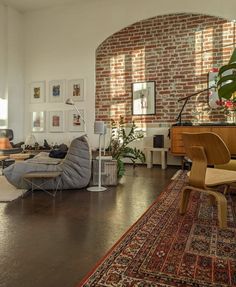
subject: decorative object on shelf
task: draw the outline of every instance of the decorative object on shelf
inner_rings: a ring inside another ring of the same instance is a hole
[[[216,102],[218,106],[219,107],[225,112],[223,113],[229,114],[233,112],[235,113],[236,111],[236,98],[234,95],[230,98],[232,99],[226,100],[220,99]]]
[[[218,78],[219,78],[217,83],[218,93],[221,100],[222,98],[230,101],[233,95],[236,91],[236,48],[235,48],[230,59],[228,64],[223,66],[219,69]]]
[[[43,148],[48,150],[52,148],[51,147],[48,143],[46,139],[44,139]]]
[[[132,114],[135,115],[154,115],[155,113],[156,93],[156,86],[154,81],[146,81],[148,82],[143,82],[133,83],[132,86]]]
[[[94,126],[94,132],[95,134],[99,134],[99,148],[98,165],[98,186],[94,186],[87,188],[88,191],[92,191],[96,192],[108,190],[106,189],[108,188],[101,186],[101,178],[102,164],[101,149],[102,135],[103,137],[106,133],[106,126],[104,122],[102,121],[95,121]]]
[[[44,132],[45,130],[45,113],[42,111],[34,111],[36,112],[32,112],[32,132]]]
[[[136,160],[140,160],[143,164],[145,161],[145,155],[141,150],[128,146],[132,141],[138,140],[144,137],[143,130],[138,129],[134,121],[132,123],[130,129],[128,133],[126,133],[125,125],[123,117],[121,115],[119,122],[117,123],[112,119],[111,126],[111,136],[110,143],[108,149],[113,159],[117,160],[117,168],[118,177],[123,177],[125,170],[124,165],[123,158],[129,158],[135,166]]]
[[[64,112],[62,111],[50,111],[49,114],[49,131],[52,132],[63,132],[64,130]]]
[[[28,147],[34,147],[36,142],[37,142],[35,136],[33,134],[29,134],[26,138],[25,143],[25,148]]]
[[[213,68],[208,74],[208,83],[209,93],[208,102],[211,109],[215,109],[219,107],[218,102],[219,101],[218,90],[216,89],[217,85],[218,71],[220,70],[217,68]],[[212,88],[214,89],[211,89]]]
[[[73,105],[75,111],[71,110],[72,111],[68,111],[68,119],[69,131],[74,131],[81,132],[86,131],[86,128],[84,116],[84,110],[80,109],[75,105],[74,101],[70,98],[68,98],[65,103],[68,105]]]
[[[45,81],[41,81],[37,82],[32,82],[30,86],[30,102],[33,103],[43,103],[45,100]]]
[[[84,80],[82,79],[75,79],[73,80],[69,80],[68,83],[68,96],[75,102],[80,101],[84,101]]]
[[[162,134],[158,135],[154,135],[153,138],[153,148],[163,148],[164,146],[164,135]]]
[[[49,102],[53,102],[53,103],[57,102],[58,103],[62,103],[64,101],[65,87],[65,80],[54,80],[49,82]]]

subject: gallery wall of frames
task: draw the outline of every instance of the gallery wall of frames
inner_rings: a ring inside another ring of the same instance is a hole
[[[74,79],[72,80],[55,80],[47,82],[45,81],[32,82],[30,85],[30,104],[34,104],[34,106],[40,105],[40,107],[45,106],[41,103],[50,104],[52,107],[55,102],[55,107],[58,107],[57,103],[65,104],[66,98],[71,98],[76,106],[76,102],[84,102],[84,79]],[[83,118],[84,118],[84,109],[79,109],[80,116],[78,113],[71,104],[71,110],[57,109],[48,111],[36,109],[31,112],[31,132],[35,133],[52,132],[50,133],[71,132],[82,132],[85,130]],[[47,83],[48,90],[46,90],[46,85]]]

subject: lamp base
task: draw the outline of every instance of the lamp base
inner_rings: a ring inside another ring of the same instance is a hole
[[[93,186],[86,189],[89,191],[96,192],[104,191],[108,189],[102,186],[98,187],[100,186]]]

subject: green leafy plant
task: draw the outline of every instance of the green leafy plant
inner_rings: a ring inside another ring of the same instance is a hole
[[[230,59],[228,64],[223,66],[219,69],[217,85],[218,90],[218,94],[220,98],[221,99],[225,99],[229,101],[234,97],[233,95],[236,91],[236,49],[234,49],[233,53]]]
[[[123,177],[125,170],[123,159],[128,157],[132,162],[135,166],[136,160],[140,160],[143,164],[145,161],[145,156],[143,152],[137,148],[128,146],[133,141],[140,139],[144,137],[143,131],[137,129],[137,127],[134,121],[132,123],[129,132],[126,132],[124,118],[121,116],[117,124],[113,119],[111,122],[111,136],[110,143],[108,148],[112,157],[117,160],[117,166],[118,170],[117,173],[118,177]]]

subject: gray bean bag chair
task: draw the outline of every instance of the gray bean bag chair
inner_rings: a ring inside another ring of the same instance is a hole
[[[60,180],[60,187],[63,189],[77,189],[82,188],[87,186],[90,180],[91,174],[91,166],[90,151],[86,136],[82,136],[77,138],[72,141],[67,153],[66,157],[58,163],[57,159],[52,159],[48,157],[47,161],[40,159],[31,160],[31,159],[24,161],[15,163],[8,167],[3,170],[5,176],[9,182],[17,188],[29,189],[32,186],[23,179],[23,175],[27,173],[34,172],[60,171],[61,175],[54,179],[49,181],[45,181],[45,179],[37,179],[37,184],[45,183],[43,188],[50,190],[54,190]]]

